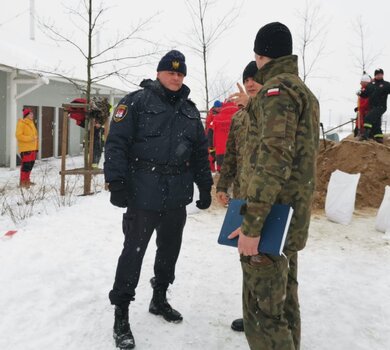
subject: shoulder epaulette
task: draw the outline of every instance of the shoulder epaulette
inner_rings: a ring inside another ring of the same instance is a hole
[[[189,104],[196,108],[196,103],[190,99],[187,99],[187,102],[191,103]]]

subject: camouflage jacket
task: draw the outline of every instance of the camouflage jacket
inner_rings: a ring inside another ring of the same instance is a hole
[[[247,132],[248,121],[249,117],[247,112],[244,108],[234,114],[231,125],[226,146],[226,150],[222,166],[219,180],[217,184],[217,192],[227,192],[229,187],[233,184],[233,194],[234,198],[238,198],[240,193],[239,174],[242,168],[244,153],[245,136]]]
[[[296,251],[304,248],[307,238],[310,219],[312,198],[315,185],[316,158],[319,142],[319,105],[317,99],[298,76],[297,56],[291,55],[274,59],[268,63],[256,73],[255,80],[264,85],[261,91],[253,100],[248,110],[250,119],[245,152],[249,156],[244,158],[244,163],[240,178],[241,190],[241,196],[247,200],[243,222],[241,228],[244,234],[251,237],[259,236],[265,219],[274,203],[280,203],[292,205],[294,211],[284,250]]]

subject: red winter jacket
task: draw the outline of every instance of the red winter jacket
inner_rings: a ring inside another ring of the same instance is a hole
[[[215,116],[213,124],[214,126],[214,144],[216,152],[216,155],[224,155],[226,150],[226,144],[230,128],[231,122],[233,116],[239,109],[235,103],[231,102],[226,102],[222,105],[220,113]]]
[[[368,112],[369,110],[369,98],[367,98],[359,97],[359,114],[364,118]]]

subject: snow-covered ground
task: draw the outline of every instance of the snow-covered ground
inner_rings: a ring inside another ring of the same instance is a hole
[[[110,205],[108,192],[103,191],[94,196],[78,197],[72,206],[50,209],[47,203],[42,212],[15,225],[6,215],[0,217],[0,349],[5,350],[84,350],[115,349],[112,337],[113,308],[109,303],[107,295],[112,285],[117,261],[122,246],[121,219],[123,211]],[[390,241],[374,229],[375,211],[356,213],[350,226],[344,226],[329,222],[321,213],[313,214],[308,245],[300,254],[299,267],[300,293],[302,320],[302,350],[390,350]],[[222,207],[199,212],[191,205],[185,231],[182,249],[177,266],[176,280],[169,293],[169,298],[173,306],[183,313],[184,321],[180,324],[169,324],[147,311],[152,291],[148,282],[152,275],[155,245],[152,241],[146,254],[135,301],[130,305],[130,320],[138,349],[179,350],[183,349],[212,350],[248,349],[245,336],[230,329],[230,322],[241,315],[241,272],[237,253],[234,248],[219,246],[216,242],[225,211]],[[17,172],[0,168],[0,189],[7,180],[9,187],[17,183]],[[6,232],[14,229],[18,232],[10,238],[3,237]]]

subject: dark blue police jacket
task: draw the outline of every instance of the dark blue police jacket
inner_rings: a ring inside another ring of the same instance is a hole
[[[180,208],[192,202],[193,196],[193,182],[200,188],[211,189],[212,181],[208,159],[207,141],[199,113],[193,102],[187,99],[190,91],[184,84],[175,102],[169,101],[166,90],[162,86],[159,81],[145,80],[141,84],[142,89],[127,95],[119,103],[114,113],[105,147],[105,161],[104,166],[105,182],[110,183],[123,183],[128,192],[128,206],[136,209],[155,210],[164,210]]]

